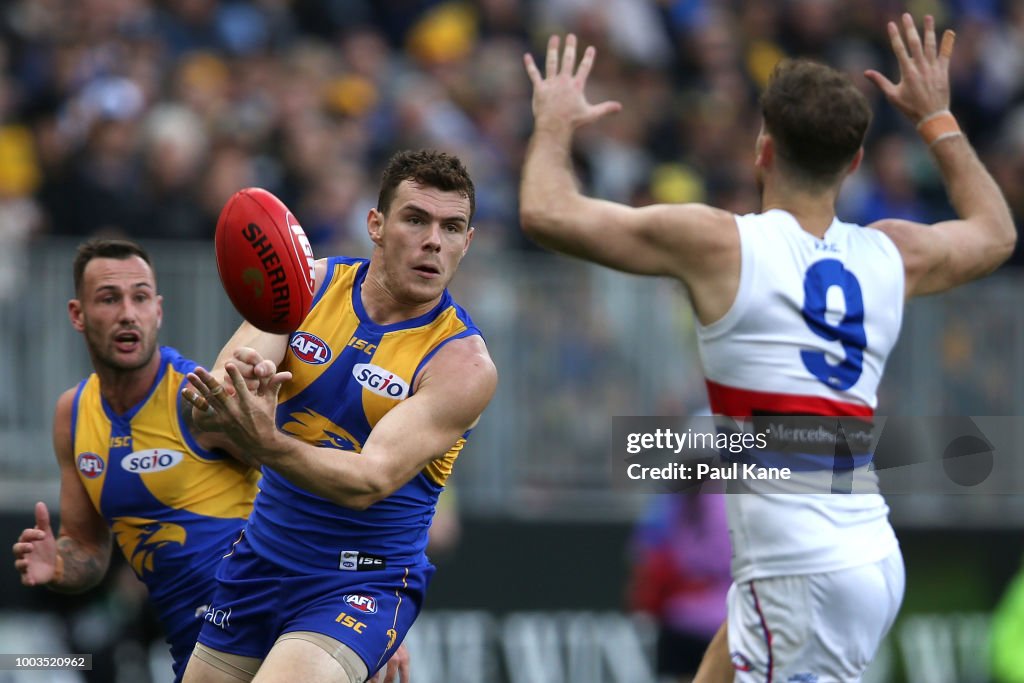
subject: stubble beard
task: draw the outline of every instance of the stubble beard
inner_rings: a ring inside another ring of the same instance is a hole
[[[106,339],[97,339],[88,331],[86,335],[87,344],[94,364],[118,373],[127,373],[139,370],[149,364],[156,350],[155,336],[147,336],[139,330],[141,351],[138,360],[129,361],[121,359],[121,355],[113,347],[113,342]]]

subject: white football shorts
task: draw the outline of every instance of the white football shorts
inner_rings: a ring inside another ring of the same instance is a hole
[[[905,575],[901,553],[899,549],[878,562],[832,572],[763,578],[733,584],[728,593],[728,643],[737,683],[856,683],[860,680],[896,617],[904,595]]]

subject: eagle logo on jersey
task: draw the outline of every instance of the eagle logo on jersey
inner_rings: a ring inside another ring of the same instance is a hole
[[[154,571],[154,556],[159,549],[170,543],[184,545],[187,534],[182,526],[150,519],[135,517],[119,517],[114,519],[111,528],[120,547],[137,575],[141,577],[144,573]]]
[[[351,433],[334,423],[329,419],[313,410],[307,408],[302,411],[291,413],[288,421],[281,426],[282,431],[291,434],[304,441],[318,447],[328,447],[343,450],[361,452],[361,443]]]

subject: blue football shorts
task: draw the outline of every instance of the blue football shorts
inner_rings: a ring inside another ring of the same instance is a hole
[[[428,582],[435,568],[425,560],[417,566],[394,566],[384,558],[385,567],[358,571],[337,570],[327,573],[299,573],[263,559],[254,552],[243,534],[232,553],[220,562],[217,571],[218,584],[211,606],[205,615],[198,641],[210,649],[234,655],[264,659],[279,636],[290,632],[307,631],[326,635],[348,646],[364,661],[371,676],[387,662],[401,643],[420,611]]]

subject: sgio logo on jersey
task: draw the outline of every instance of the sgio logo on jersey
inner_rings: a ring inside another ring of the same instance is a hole
[[[389,371],[374,364],[360,363],[353,366],[353,375],[359,384],[377,395],[398,400],[403,399],[408,395],[409,385],[401,378]]]
[[[320,338],[312,334],[302,331],[293,333],[289,346],[296,357],[304,363],[316,365],[327,363],[332,358],[332,352],[329,346]]]
[[[146,473],[162,471],[172,468],[183,460],[183,452],[166,449],[150,449],[133,452],[121,459],[121,468],[129,472]]]

